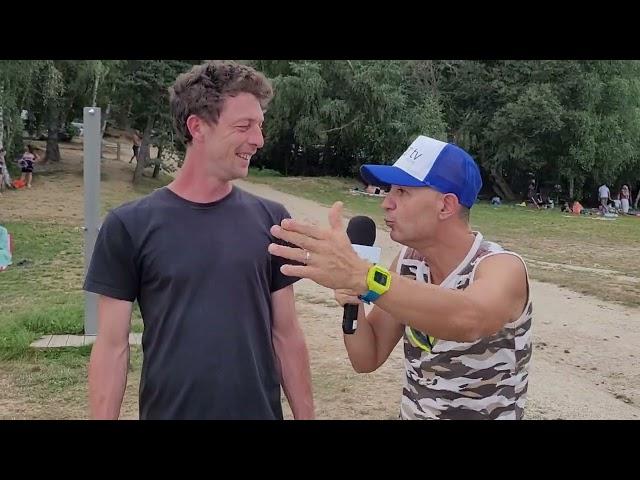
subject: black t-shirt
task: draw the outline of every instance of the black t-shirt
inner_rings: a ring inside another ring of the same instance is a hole
[[[267,247],[274,239],[268,229],[290,215],[282,205],[246,192],[234,186],[230,194],[216,202],[204,204],[191,202],[180,197],[167,188],[162,188],[147,196],[116,208],[108,214],[100,230],[84,286],[85,290],[118,299],[130,301],[138,300],[144,324],[142,343],[144,356],[140,386],[140,419],[281,419],[280,376],[272,341],[271,293],[289,285],[299,279],[282,275],[279,269],[285,261],[268,253]]]

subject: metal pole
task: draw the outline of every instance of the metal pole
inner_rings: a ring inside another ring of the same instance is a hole
[[[83,116],[84,128],[84,169],[84,208],[85,266],[85,276],[88,269],[93,252],[99,228],[100,210],[100,202],[99,198],[100,188],[100,158],[101,146],[100,123],[101,112],[99,107],[85,107]],[[97,294],[85,291],[85,314],[84,327],[85,335],[97,335]]]

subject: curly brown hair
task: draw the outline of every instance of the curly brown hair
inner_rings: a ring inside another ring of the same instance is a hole
[[[250,93],[256,97],[264,110],[273,96],[273,87],[265,75],[248,66],[231,61],[211,61],[195,66],[188,72],[179,75],[173,86],[169,88],[171,112],[174,126],[177,132],[187,144],[193,139],[187,127],[186,122],[190,115],[196,115],[212,123],[217,123],[221,109],[226,98],[241,93]]]

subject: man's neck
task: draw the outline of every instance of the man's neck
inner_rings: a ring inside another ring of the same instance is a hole
[[[227,196],[231,191],[233,187],[230,181],[221,179],[213,173],[208,171],[203,159],[188,150],[182,167],[173,181],[168,186],[174,193],[187,200],[198,203],[209,203],[217,201]]]
[[[455,268],[459,265],[469,252],[476,238],[472,231],[461,228],[457,228],[455,231],[441,234],[433,243],[416,248],[416,249],[424,258],[430,270],[432,283],[439,284],[448,277]]]

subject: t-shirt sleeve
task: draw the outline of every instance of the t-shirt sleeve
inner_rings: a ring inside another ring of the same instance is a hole
[[[106,217],[99,231],[88,271],[84,283],[84,290],[117,299],[133,302],[138,297],[139,281],[139,276],[135,258],[135,248],[131,237],[122,221],[115,213],[111,212]]]
[[[280,271],[280,267],[286,264],[301,265],[301,263],[288,260],[271,254],[271,269],[272,273],[271,284],[271,293],[275,292],[292,284],[301,279],[298,277],[286,276]],[[277,224],[280,224],[283,219],[292,217],[283,205],[277,216]],[[272,241],[278,244],[296,248],[296,246],[276,238],[272,236]]]

